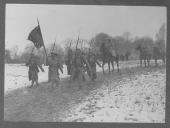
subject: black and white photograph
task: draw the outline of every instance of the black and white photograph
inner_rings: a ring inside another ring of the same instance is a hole
[[[21,122],[95,122],[128,123],[165,123],[166,99],[166,81],[167,27],[167,8],[163,6],[151,6],[107,5],[86,5],[42,4],[5,4],[5,31],[4,82],[4,121]]]

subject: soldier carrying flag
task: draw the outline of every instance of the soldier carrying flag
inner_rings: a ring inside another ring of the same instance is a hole
[[[38,74],[39,70],[38,67],[40,68],[43,73],[44,71],[44,70],[38,61],[39,61],[37,57],[35,57],[34,53],[33,55],[33,50],[35,49],[33,49],[29,60],[26,64],[26,66],[29,66],[29,70],[28,72],[29,76],[29,80],[32,80],[32,83],[31,88],[33,85],[35,81],[38,86]],[[38,26],[33,29],[30,33],[28,37],[28,40],[32,41],[34,45],[37,49],[41,48],[43,46],[46,54],[46,51],[42,36],[40,27],[38,19],[37,18],[38,24]],[[46,55],[47,57],[47,54]]]
[[[38,59],[32,52],[29,60],[26,64],[26,66],[29,66],[28,77],[29,75],[29,80],[33,82],[32,83],[30,87],[31,87],[35,84],[33,83],[36,82],[36,86],[38,86],[38,75],[39,69],[37,68],[40,68],[43,73],[44,71],[44,70],[41,65],[39,65],[37,61],[38,61]]]

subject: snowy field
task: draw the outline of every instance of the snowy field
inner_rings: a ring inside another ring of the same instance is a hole
[[[30,86],[31,82],[28,79],[28,67],[25,66],[25,64],[5,64],[5,86],[4,90],[5,94],[9,92],[10,91],[23,87]],[[46,72],[42,72],[40,71],[38,75],[40,84],[42,82],[46,82],[48,79],[48,66],[43,66],[43,67],[45,71]],[[60,72],[60,77],[62,78],[66,77],[70,77],[67,74],[67,70],[65,64],[64,67],[64,71],[63,69],[64,73],[62,75]],[[98,71],[101,71],[101,68],[98,68]]]
[[[120,73],[117,73],[117,68],[115,64],[115,73],[109,75],[106,70],[106,74],[98,73],[98,77],[95,83],[91,83],[87,86],[88,81],[84,83],[82,83],[83,87],[82,89],[76,89],[76,85],[72,86],[76,83],[73,83],[67,86],[67,81],[62,81],[61,86],[52,90],[46,86],[47,83],[40,83],[42,82],[46,82],[48,77],[48,67],[44,65],[45,72],[39,72],[39,79],[40,87],[33,89],[25,88],[23,87],[30,86],[30,82],[28,80],[28,68],[23,64],[5,64],[5,109],[4,111],[5,115],[5,119],[11,121],[15,120],[18,121],[37,121],[54,122],[58,121],[67,122],[114,122],[159,123],[164,123],[165,121],[166,76],[166,71],[164,66],[145,68],[139,68],[139,61],[129,61],[127,62],[120,62]],[[64,72],[61,76],[61,78],[69,77],[67,74],[66,66],[64,66]],[[102,71],[102,68],[97,67],[98,72]],[[152,61],[152,65],[154,65],[154,61]],[[21,90],[18,88],[23,88]],[[161,65],[161,62],[158,63]],[[107,69],[107,66],[104,67]]]
[[[28,67],[27,67],[23,64],[5,64],[5,94],[13,90],[23,87],[30,86],[31,84],[31,83],[28,79]],[[45,71],[46,72],[42,72],[40,71],[38,75],[39,79],[39,83],[44,82],[46,82],[48,79],[48,66],[43,66],[43,67]],[[66,68],[64,65],[64,73],[60,76],[61,78],[66,77],[68,77],[66,70]]]
[[[28,79],[28,67],[25,66],[25,64],[5,64],[5,85],[4,89],[5,94],[6,94],[11,91],[22,87],[30,86],[31,82]],[[129,68],[139,66],[139,61],[131,61],[127,62],[120,62],[120,69]],[[38,75],[39,79],[39,83],[44,82],[46,82],[48,79],[48,66],[43,66],[45,72],[41,72],[41,70]],[[67,74],[67,70],[65,64],[64,66],[64,72],[62,75],[60,72],[60,76],[61,78],[70,77]],[[99,67],[97,67],[97,72],[101,71],[103,70]],[[117,73],[117,67],[115,63],[115,70]],[[106,64],[105,66],[105,70],[107,70],[108,66]]]
[[[155,72],[148,71],[146,74],[139,73],[132,77],[131,75],[125,77],[115,81],[113,80],[106,80],[102,88],[92,91],[88,97],[81,103],[72,107],[70,110],[66,111],[65,116],[60,120],[64,121],[88,122],[126,122],[159,123],[165,123],[165,94],[166,96],[165,83],[166,79],[165,74],[165,70],[159,70]]]

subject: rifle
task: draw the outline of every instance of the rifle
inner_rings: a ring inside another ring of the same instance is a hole
[[[50,51],[51,52],[53,52],[55,47],[55,43],[56,41],[55,39],[53,46]]]
[[[93,41],[94,42],[93,38],[90,42],[89,52],[89,54],[92,46]]]
[[[75,56],[77,56],[77,50],[76,52],[79,41],[79,36],[78,34],[78,39],[77,40],[75,52]]]
[[[76,50],[79,42],[79,34],[78,37],[76,45]]]
[[[55,39],[54,43],[50,51],[50,53],[54,51],[56,39]],[[46,64],[48,65],[49,64],[48,61],[48,57],[47,60]]]
[[[70,42],[69,48],[71,48],[72,40]]]

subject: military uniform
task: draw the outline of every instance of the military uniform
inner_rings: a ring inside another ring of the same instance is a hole
[[[37,86],[38,84],[38,73],[39,71],[38,66],[44,73],[44,69],[41,67],[42,66],[37,63],[37,59],[32,53],[31,56],[29,60],[26,64],[26,66],[29,66],[28,77],[29,75],[29,81],[33,81],[32,82],[31,88],[33,85],[35,81]]]
[[[52,81],[51,80],[51,75],[50,77],[51,73],[51,69],[49,65],[48,72],[48,82]]]
[[[48,59],[48,63],[47,63],[49,66],[49,70],[50,68],[49,73],[49,75],[50,79],[49,77],[51,84],[52,82],[52,87],[54,87],[54,83],[56,85],[59,81],[60,80],[59,73],[59,68],[62,73],[63,73],[62,67],[63,68],[61,64],[60,65],[60,61],[58,57],[57,59],[57,54],[53,53],[51,53],[51,57],[49,58]]]
[[[50,73],[51,75],[51,67],[49,65],[48,70],[48,82],[52,81],[50,80],[51,78]],[[49,54],[47,62],[47,66],[48,64],[48,60],[52,59],[51,58],[51,55]]]
[[[101,67],[100,63],[97,61],[96,56],[92,53],[90,53],[88,57],[88,61],[91,69],[87,68],[87,73],[93,82],[97,77],[96,70],[96,64],[97,64]]]
[[[73,54],[72,50],[70,49],[69,49],[67,54],[65,64],[66,62],[67,67],[67,71],[68,75],[71,75],[71,63],[73,62],[71,62]]]
[[[71,79],[74,80],[79,80],[80,79],[85,80],[85,61],[83,56],[80,50],[78,49],[77,49],[73,58],[71,70]]]

